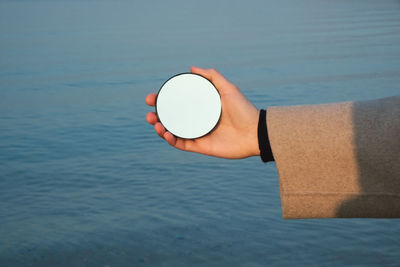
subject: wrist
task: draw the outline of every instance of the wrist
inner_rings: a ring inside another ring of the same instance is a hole
[[[259,115],[258,126],[257,131],[258,139],[258,143],[260,154],[261,160],[264,162],[274,161],[274,158],[272,152],[268,135],[267,120],[267,111],[263,109],[261,109]]]
[[[248,156],[260,156],[260,152],[258,142],[258,125],[260,110],[256,108],[255,109],[252,116],[251,125],[249,130],[248,132],[252,135],[249,137],[250,143],[247,145],[249,145],[250,151],[250,155]]]

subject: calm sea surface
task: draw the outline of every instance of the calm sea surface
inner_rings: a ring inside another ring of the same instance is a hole
[[[295,0],[273,1],[199,1],[64,1],[0,1],[0,266],[271,266],[313,266],[370,265],[400,266],[400,220],[352,219],[304,220],[282,221],[276,165],[272,163],[265,165],[257,158],[242,160],[225,160],[177,151],[162,141],[145,121],[145,114],[153,109],[144,104],[146,94],[156,91],[165,80],[174,74],[188,71],[191,65],[216,68],[242,89],[245,95],[259,107],[371,99],[400,94],[400,1],[351,1]]]

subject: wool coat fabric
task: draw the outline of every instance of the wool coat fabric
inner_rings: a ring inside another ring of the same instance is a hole
[[[357,217],[380,218],[400,218],[400,95],[387,98],[361,102],[350,102],[316,105],[309,105],[282,107],[270,107],[267,111],[267,119],[268,133],[272,150],[278,171],[282,208],[282,214],[285,219],[308,218],[342,218]]]

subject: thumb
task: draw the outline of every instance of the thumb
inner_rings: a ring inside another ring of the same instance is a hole
[[[216,70],[214,69],[205,69],[192,66],[191,68],[191,72],[195,74],[198,74],[204,77],[209,80],[216,86],[218,90],[224,90],[225,87],[231,83],[221,74]]]

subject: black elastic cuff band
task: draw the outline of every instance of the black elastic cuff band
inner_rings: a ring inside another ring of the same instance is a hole
[[[260,151],[260,155],[261,159],[263,162],[274,161],[274,159],[271,148],[269,140],[268,135],[266,120],[266,110],[261,109],[260,112],[258,124],[258,142]]]

